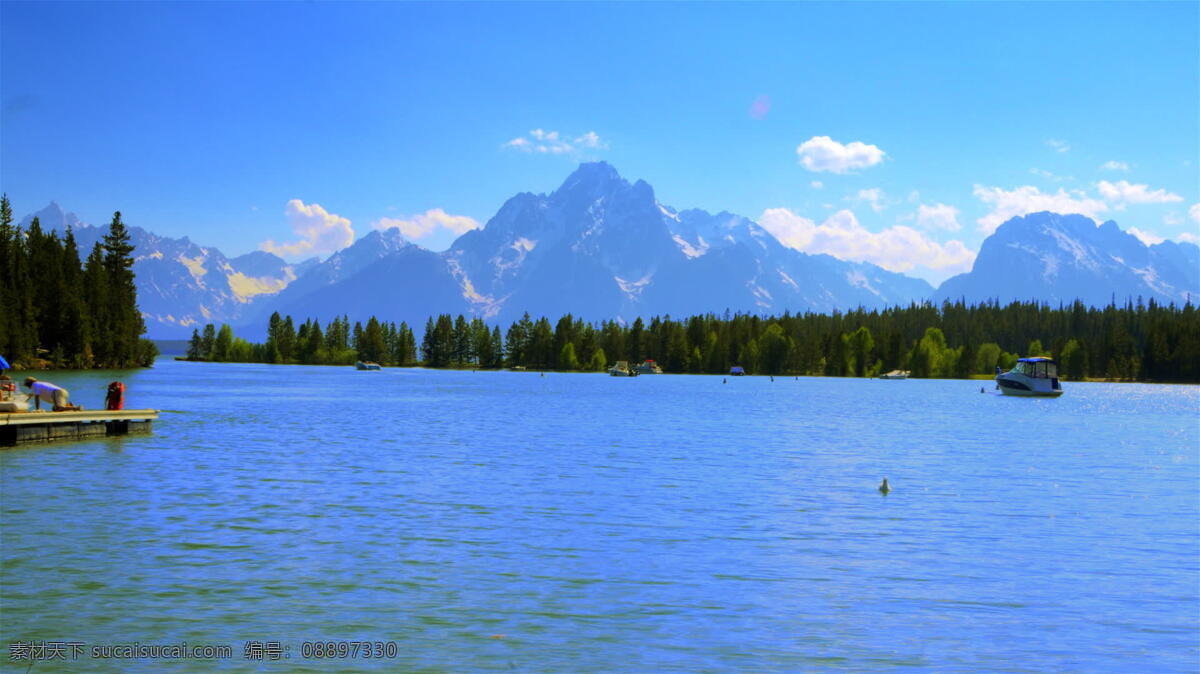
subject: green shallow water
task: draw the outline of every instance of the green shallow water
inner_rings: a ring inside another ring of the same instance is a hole
[[[668,376],[628,379],[582,374],[487,373],[179,363],[164,359],[152,370],[123,373],[130,406],[166,409],[152,434],[0,450],[0,640],[72,641],[87,644],[229,644],[231,660],[80,660],[53,665],[64,671],[771,671],[839,670],[1196,671],[1200,664],[1200,387],[1068,383],[1061,400],[1016,399],[978,393],[980,382],[762,378]],[[318,640],[395,642],[394,659],[304,659],[301,644]],[[47,373],[87,407],[100,407],[109,373]],[[247,641],[278,641],[291,657],[275,663],[243,659]],[[885,498],[875,488],[885,474],[894,490]]]

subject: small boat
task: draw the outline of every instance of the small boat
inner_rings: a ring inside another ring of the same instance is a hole
[[[630,369],[628,365],[627,361],[617,361],[613,366],[608,369],[609,375],[617,377],[629,377],[638,376],[639,372],[635,369]]]
[[[10,379],[4,378],[0,378],[0,413],[12,413],[25,412],[28,410],[29,396],[22,393],[18,392],[16,383]]]
[[[653,359],[647,359],[642,363],[635,366],[634,369],[638,374],[663,374],[663,370],[656,363]]]
[[[732,366],[729,374],[732,376],[744,376],[745,374],[744,368],[741,366]]]
[[[1015,367],[1008,372],[997,374],[996,379],[999,390],[1006,395],[1030,397],[1060,397],[1063,393],[1058,377],[1058,365],[1053,359],[1042,357],[1019,358]]]
[[[893,370],[879,376],[880,379],[893,380],[902,380],[907,378],[910,373],[909,371]]]
[[[382,370],[381,366],[377,363],[370,361],[358,361],[355,366],[357,370]]]

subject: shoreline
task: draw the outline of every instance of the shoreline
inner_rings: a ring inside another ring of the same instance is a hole
[[[381,364],[384,370],[391,369],[417,369],[433,371],[455,371],[533,373],[576,374],[609,375],[606,370],[591,371],[526,368],[519,370],[506,367],[500,368],[488,368],[465,366],[429,367],[419,364],[401,366]],[[678,372],[664,372],[660,375],[640,375],[645,376],[696,376],[752,378],[773,377],[788,378],[786,377],[874,380],[879,380],[879,376],[867,376],[861,377],[795,373],[731,375],[727,373]],[[249,365],[333,367],[354,368],[354,364],[267,363],[252,361],[222,361],[190,360],[182,356],[162,356],[178,362],[203,363],[222,365],[244,364]],[[1079,380],[1060,378],[1064,383],[1095,383],[1140,384],[1200,386],[1200,382],[1139,380],[1130,380],[1090,377]],[[908,377],[908,379],[931,381],[995,382],[994,375],[975,374],[967,378],[923,377]]]

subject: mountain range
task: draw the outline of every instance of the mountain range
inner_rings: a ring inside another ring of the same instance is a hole
[[[1077,298],[1088,305],[1099,306],[1139,297],[1165,304],[1173,302],[1180,305],[1200,297],[1200,247],[1194,244],[1166,241],[1148,246],[1110,220],[1098,226],[1087,216],[1040,212],[1010,219],[984,241],[971,271],[947,279],[933,295],[934,301],[996,299],[1002,302],[1037,300],[1053,305],[1073,303]]]
[[[290,264],[273,254],[257,251],[230,259],[216,248],[199,246],[187,237],[176,239],[159,236],[141,227],[128,226],[136,258],[134,263],[139,307],[143,314],[149,337],[164,339],[186,337],[194,329],[208,322],[238,322],[256,301],[279,292],[318,264],[316,258],[297,264]],[[53,201],[47,207],[22,219],[20,225],[26,229],[36,216],[43,230],[54,230],[62,234],[70,226],[75,236],[81,257],[85,258],[108,231],[107,225],[87,225],[72,213],[66,212]]]
[[[1086,216],[1037,213],[1010,219],[985,240],[971,272],[950,278],[936,290],[926,282],[865,263],[803,253],[787,247],[754,221],[728,212],[680,211],[659,202],[646,181],[627,182],[607,162],[583,163],[551,194],[520,193],[507,200],[484,227],[461,235],[446,252],[433,252],[404,239],[397,229],[376,230],[325,259],[291,264],[270,253],[255,252],[233,258],[184,238],[163,238],[139,227],[131,227],[140,304],[151,338],[180,338],[206,323],[231,323],[239,333],[257,341],[272,311],[323,321],[345,314],[357,321],[372,315],[420,328],[431,314],[461,313],[504,325],[526,313],[555,317],[568,313],[591,320],[732,311],[762,314],[886,307],[928,300],[1037,300],[1056,304],[1080,299],[1093,306],[1137,296],[1180,304],[1200,294],[1200,248],[1193,244],[1169,242],[1148,246],[1110,221],[1098,226]],[[25,227],[36,215],[44,229],[74,229],[83,256],[108,228],[86,225],[54,203],[21,221]]]

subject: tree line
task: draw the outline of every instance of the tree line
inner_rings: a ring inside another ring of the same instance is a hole
[[[115,368],[151,365],[159,352],[153,342],[140,337],[146,330],[138,307],[132,267],[134,247],[120,213],[116,211],[102,242],[97,242],[83,262],[70,227],[61,238],[56,231],[44,231],[38,218],[34,218],[26,230],[14,225],[11,205],[6,195],[0,198],[0,351],[14,367]]]
[[[291,316],[282,317],[276,311],[269,319],[266,342],[252,343],[234,335],[231,327],[224,323],[218,330],[214,324],[207,324],[202,331],[194,329],[185,356],[187,360],[218,362],[254,362],[285,364],[348,365],[360,360],[399,366],[418,365],[417,352],[413,333],[406,323],[385,323],[371,316],[365,327],[358,321],[352,327],[347,316],[332,319],[323,329],[318,320],[310,319],[297,326]]]
[[[324,330],[312,319],[295,329],[292,318],[272,315],[266,344],[250,344],[233,336],[226,326],[194,334],[189,359],[342,364],[369,359],[383,364],[484,368],[518,367],[543,370],[602,371],[616,361],[656,360],[665,372],[722,374],[739,365],[751,374],[873,376],[892,370],[908,370],[913,377],[967,378],[1013,367],[1019,356],[1049,356],[1058,360],[1065,379],[1099,378],[1146,381],[1200,382],[1200,314],[1190,302],[1181,307],[1140,301],[1092,308],[1080,302],[1054,307],[1035,302],[915,304],[879,310],[761,316],[747,314],[699,315],[680,320],[665,316],[625,324],[614,320],[593,323],[567,314],[552,324],[548,318],[523,316],[504,331],[481,320],[443,314],[427,320],[418,353],[411,329],[370,319],[365,327],[341,317]]]

